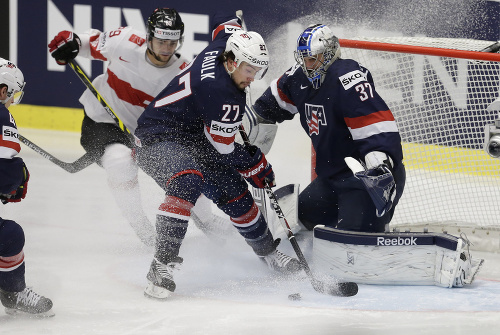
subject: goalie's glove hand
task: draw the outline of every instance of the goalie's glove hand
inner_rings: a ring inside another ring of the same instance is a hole
[[[396,186],[390,166],[390,162],[380,164],[374,167],[367,168],[352,157],[346,157],[345,162],[353,172],[354,176],[361,181],[362,181],[376,208],[376,213],[377,217],[381,217],[387,213],[392,207],[396,194]]]
[[[23,179],[21,183],[16,190],[13,191],[8,194],[0,194],[0,199],[3,204],[5,204],[9,202],[19,202],[26,197],[27,192],[28,188],[28,183],[30,176],[29,172],[25,164],[23,163],[22,169],[22,173]]]
[[[243,170],[237,170],[253,187],[258,188],[264,188],[266,184],[271,187],[275,186],[275,177],[273,169],[271,164],[267,162],[265,155],[255,146],[251,145],[246,147],[252,157],[252,164],[250,168]]]
[[[54,38],[48,45],[49,51],[53,57],[59,65],[66,65],[68,61],[72,60],[78,55],[81,44],[81,39],[74,33],[66,30],[58,33]]]

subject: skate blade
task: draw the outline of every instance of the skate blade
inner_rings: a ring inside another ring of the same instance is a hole
[[[30,313],[26,312],[16,309],[9,308],[5,308],[6,315],[7,314],[15,317],[32,318],[47,318],[55,316],[55,313],[51,310],[41,313]]]
[[[164,300],[171,296],[173,292],[169,291],[169,290],[159,286],[154,285],[152,282],[149,282],[144,292],[145,297],[158,300]]]

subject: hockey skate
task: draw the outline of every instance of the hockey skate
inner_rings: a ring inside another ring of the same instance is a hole
[[[53,305],[51,300],[34,292],[31,288],[26,287],[22,292],[9,292],[0,290],[0,298],[1,302],[5,308],[6,313],[10,315],[25,315],[35,317],[50,317],[55,315],[51,309]]]
[[[167,298],[176,290],[176,285],[173,279],[173,275],[174,271],[179,270],[183,260],[180,256],[173,259],[173,260],[166,264],[163,263],[154,258],[151,264],[150,269],[147,275],[148,284],[143,294],[147,297],[162,300]]]
[[[269,268],[270,269],[284,275],[292,275],[297,273],[302,270],[302,264],[296,259],[286,255],[276,249],[272,251],[272,252],[265,256],[260,256],[261,259],[266,262]],[[279,238],[274,241],[274,246],[277,247],[280,242]]]

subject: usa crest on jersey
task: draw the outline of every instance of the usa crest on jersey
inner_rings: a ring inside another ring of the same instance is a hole
[[[314,135],[319,135],[320,125],[327,125],[326,116],[324,110],[324,105],[315,105],[305,103],[305,113],[307,124],[309,128],[309,136]]]

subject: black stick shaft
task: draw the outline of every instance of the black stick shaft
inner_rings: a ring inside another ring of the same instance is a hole
[[[96,161],[94,157],[87,153],[75,161],[71,163],[64,162],[60,160],[40,147],[23,136],[19,134],[19,140],[24,144],[45,158],[67,171],[67,172],[74,173],[78,172],[92,164]]]

